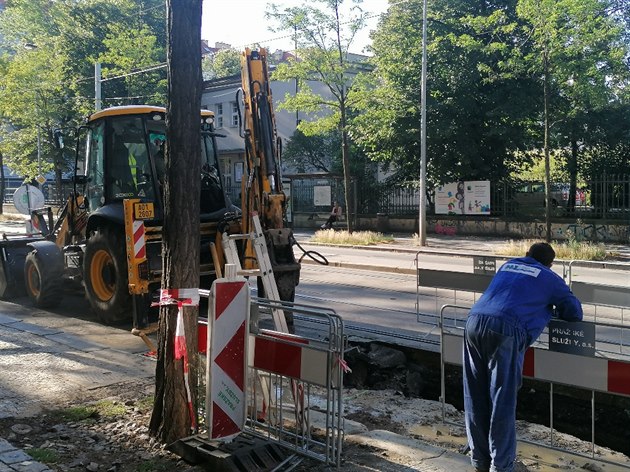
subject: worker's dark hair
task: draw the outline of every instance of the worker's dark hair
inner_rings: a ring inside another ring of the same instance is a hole
[[[554,260],[555,256],[555,252],[551,245],[545,242],[541,242],[537,243],[534,243],[529,249],[526,255],[527,257],[531,257],[533,258],[545,266],[550,267]]]

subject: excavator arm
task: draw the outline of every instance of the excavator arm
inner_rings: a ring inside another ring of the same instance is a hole
[[[241,57],[242,97],[243,102],[242,133],[245,143],[246,174],[242,181],[241,203],[242,213],[241,225],[243,233],[250,233],[255,230],[252,220],[253,215],[258,214],[264,232],[271,263],[281,299],[287,301],[293,301],[296,287],[299,282],[300,265],[295,259],[292,247],[294,241],[292,231],[284,226],[287,198],[282,189],[281,165],[281,142],[277,134],[266,49],[262,48],[258,50],[246,49]],[[245,247],[242,268],[253,269],[258,268],[252,244],[248,242]]]
[[[243,228],[247,231],[251,230],[251,215],[256,211],[259,215],[264,229],[281,229],[283,225],[286,203],[286,197],[282,189],[280,162],[280,142],[277,134],[267,60],[267,52],[264,48],[259,50],[246,49],[241,58],[242,84],[244,111],[243,122],[247,171],[247,178],[242,181]]]

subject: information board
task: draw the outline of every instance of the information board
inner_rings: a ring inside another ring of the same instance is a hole
[[[490,181],[460,181],[445,184],[436,188],[435,193],[435,214],[441,214],[455,215],[464,214],[490,214]]]
[[[314,194],[314,206],[318,207],[319,206],[332,207],[331,194],[331,187],[328,185],[323,185],[319,186],[313,186]]]
[[[595,353],[595,326],[593,323],[581,322],[568,322],[560,320],[551,320],[548,327],[549,333],[549,349],[553,351],[592,357]]]

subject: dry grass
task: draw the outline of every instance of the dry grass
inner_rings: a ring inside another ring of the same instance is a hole
[[[386,236],[380,233],[369,231],[357,231],[350,233],[347,231],[337,231],[330,229],[325,230],[317,230],[310,240],[312,242],[323,243],[337,245],[361,245],[365,246],[393,242],[393,236]]]
[[[23,215],[18,214],[14,213],[2,213],[4,214],[0,214],[0,222],[15,221],[24,221],[26,217]]]
[[[614,257],[615,254],[607,250],[603,244],[586,241],[579,241],[571,239],[565,242],[554,242],[552,245],[556,253],[556,258],[566,260],[589,260],[598,261],[605,260],[609,257]],[[532,244],[540,241],[530,240],[511,240],[508,244],[498,247],[496,251],[497,254],[511,256],[524,256],[529,248]]]

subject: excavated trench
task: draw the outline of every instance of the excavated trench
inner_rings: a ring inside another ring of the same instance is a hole
[[[345,358],[353,371],[345,376],[345,386],[350,387],[379,390],[392,389],[397,390],[408,396],[438,401],[440,396],[440,353],[376,343],[359,343],[351,342]],[[595,443],[630,456],[630,430],[627,426],[630,419],[630,398],[603,393],[595,393]],[[554,385],[553,406],[554,429],[574,436],[585,441],[591,442],[591,391]],[[525,379],[518,397],[517,417],[522,420],[548,426],[550,408],[549,383]],[[460,367],[447,365],[445,369],[446,401],[463,411],[462,372]]]

